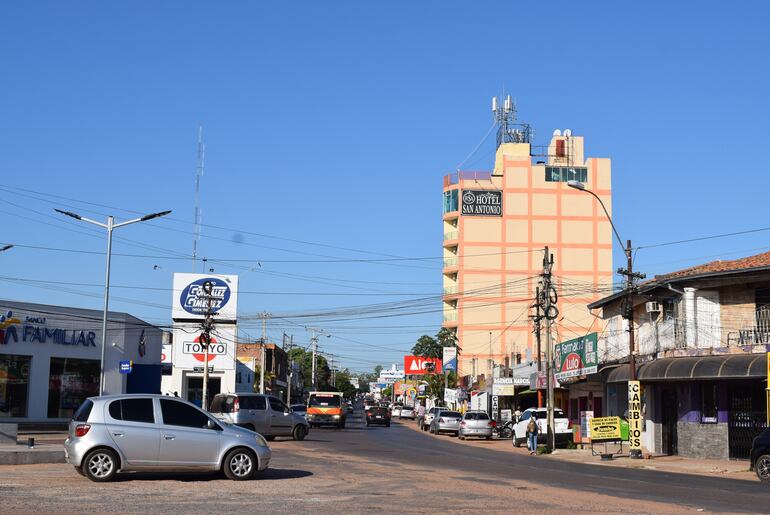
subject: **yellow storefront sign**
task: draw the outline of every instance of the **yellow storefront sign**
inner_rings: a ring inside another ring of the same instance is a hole
[[[620,417],[614,416],[610,416],[608,417],[597,417],[590,419],[590,437],[592,442],[611,441],[617,441],[621,440],[621,424]]]
[[[629,433],[629,446],[632,451],[636,450],[641,451],[642,446],[641,439],[642,428],[641,409],[641,385],[639,381],[628,381],[628,396],[629,400],[628,411]]]

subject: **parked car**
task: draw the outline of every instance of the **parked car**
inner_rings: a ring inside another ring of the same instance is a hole
[[[271,396],[260,394],[242,393],[230,394],[222,393],[214,396],[210,406],[209,412],[218,419],[259,433],[271,440],[278,436],[291,436],[296,440],[303,440],[309,431],[309,425],[304,416],[299,413],[293,413],[291,409],[279,399]]]
[[[291,407],[292,412],[302,416],[306,419],[307,410],[307,406],[304,404],[292,404]]]
[[[429,429],[432,421],[437,413],[442,410],[448,410],[444,407],[432,407],[426,412],[423,423],[423,430]]]
[[[379,406],[372,407],[365,412],[366,422],[367,427],[372,424],[382,424],[386,426],[386,427],[390,427],[391,415],[389,410],[385,407]]]
[[[396,404],[392,407],[391,414],[392,418],[398,417],[400,418],[402,406],[397,404]]]
[[[759,480],[770,483],[770,428],[768,428],[753,439],[750,457],[750,468],[754,470]]]
[[[485,411],[467,411],[459,423],[458,437],[462,440],[470,436],[488,439],[492,439],[492,432],[495,422],[491,420]]]
[[[446,408],[442,408],[435,415],[430,425],[430,432],[437,435],[443,432],[451,433],[455,435],[459,435],[460,424],[463,418],[462,414],[456,411],[451,411]]]
[[[401,410],[400,411],[399,418],[407,418],[413,420],[415,420],[415,412],[413,407],[409,406],[402,406]]]
[[[519,447],[526,442],[526,428],[532,415],[536,415],[538,427],[538,443],[545,443],[547,438],[547,412],[546,408],[527,408],[521,415],[518,421],[514,425],[512,440],[514,446]],[[562,445],[567,445],[573,441],[573,435],[569,421],[561,409],[554,408],[554,426],[555,442],[557,446]]]
[[[129,394],[87,398],[75,413],[69,425],[69,434],[64,445],[66,461],[75,467],[76,471],[93,481],[104,482],[112,480],[118,472],[145,470],[164,471],[198,470],[205,471],[222,470],[228,478],[235,480],[252,479],[258,472],[267,469],[272,454],[265,439],[255,432],[219,421],[191,403],[181,399],[158,395]]]

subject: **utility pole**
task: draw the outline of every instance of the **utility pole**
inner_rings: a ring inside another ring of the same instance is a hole
[[[553,372],[553,347],[551,330],[552,322],[558,315],[558,307],[554,305],[557,301],[556,291],[551,282],[551,273],[553,265],[553,256],[549,251],[547,245],[545,248],[543,262],[543,271],[541,277],[542,293],[544,304],[544,314],[546,322],[546,374],[547,396],[546,404],[547,410],[547,427],[546,444],[549,451],[553,450],[555,446],[554,421],[554,395]]]
[[[291,358],[291,354],[293,347],[293,334],[290,338],[287,355],[289,356],[288,363],[288,368],[287,379],[288,377],[287,386],[287,404],[291,405],[291,393],[293,377],[293,359]],[[284,340],[287,335],[284,332]]]
[[[543,306],[540,287],[536,287],[535,303],[533,306],[536,310],[536,314],[529,317],[533,320],[534,326],[534,331],[536,338],[536,353],[537,369],[538,375],[542,370],[541,338],[541,325],[543,317],[541,313],[541,310]],[[537,393],[538,403],[538,407],[542,407],[543,403],[542,394],[539,389]]]
[[[212,299],[213,301],[213,285],[211,281],[206,281],[203,285],[203,290],[206,297],[207,305],[206,317],[203,324],[203,331],[199,338],[199,340],[204,349],[204,360],[202,402],[201,406],[203,410],[207,410],[209,405],[208,400],[209,362],[209,348],[211,341],[211,332],[213,328]]]
[[[263,312],[258,315],[262,320],[262,326],[261,351],[260,380],[260,393],[263,394],[265,393],[265,386],[264,388],[265,380],[266,352],[267,334],[267,319],[271,316],[270,313]]]
[[[318,336],[322,334],[328,338],[332,335],[325,333],[322,329],[308,328],[306,329],[311,332],[312,358],[312,381],[313,389],[316,390],[317,388],[317,379],[316,368]]]
[[[632,260],[633,252],[631,240],[627,240],[626,247],[624,250],[627,260],[627,269],[621,268],[617,270],[618,274],[624,276],[626,284],[625,297],[623,303],[623,317],[628,320],[629,348],[629,381],[637,381],[635,359],[635,336],[634,321],[635,323],[633,300],[636,290],[635,280],[640,279],[644,279],[647,275],[633,271],[633,265]],[[639,459],[642,457],[640,449],[630,449],[629,457]]]

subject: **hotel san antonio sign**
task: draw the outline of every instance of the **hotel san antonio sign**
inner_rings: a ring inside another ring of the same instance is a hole
[[[462,215],[469,216],[502,216],[502,192],[493,190],[463,190],[462,195]]]

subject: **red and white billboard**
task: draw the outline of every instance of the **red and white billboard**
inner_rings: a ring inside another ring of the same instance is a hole
[[[433,373],[442,373],[442,360],[438,358],[431,358],[419,356],[404,356],[404,371],[406,375],[424,374]],[[428,370],[429,366],[426,366],[427,363],[433,363],[433,370]]]

